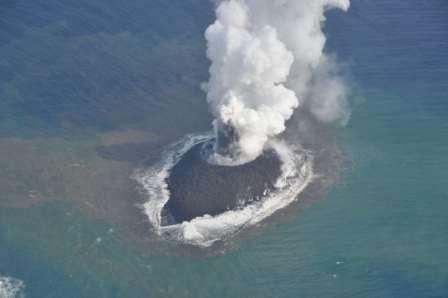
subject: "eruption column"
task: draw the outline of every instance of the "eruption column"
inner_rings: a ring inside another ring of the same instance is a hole
[[[205,34],[208,46],[207,55],[211,62],[209,83],[204,84],[204,89],[207,93],[207,100],[215,117],[214,124],[216,135],[216,142],[213,153],[209,157],[210,162],[222,165],[240,165],[254,160],[262,153],[268,140],[284,131],[286,122],[301,103],[305,103],[316,117],[323,121],[331,121],[345,118],[347,114],[345,107],[345,87],[342,80],[335,75],[329,58],[323,54],[325,39],[322,29],[325,10],[334,7],[346,10],[349,6],[349,0],[224,0],[217,3],[216,13],[217,19],[207,30]]]

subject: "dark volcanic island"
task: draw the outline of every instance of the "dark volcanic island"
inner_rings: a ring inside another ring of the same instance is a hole
[[[172,169],[167,181],[170,197],[162,212],[162,225],[169,225],[184,222],[207,214],[212,216],[220,214],[226,211],[241,208],[260,200],[270,191],[274,188],[275,183],[281,173],[281,162],[276,152],[272,150],[268,150],[254,161],[240,166],[219,166],[208,163],[203,156],[203,148],[205,143],[201,143],[192,147]]]

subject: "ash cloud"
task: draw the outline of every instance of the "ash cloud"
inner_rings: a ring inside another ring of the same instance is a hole
[[[347,87],[338,74],[335,61],[324,54],[325,38],[322,28],[325,21],[324,11],[334,8],[345,10],[349,8],[349,0],[222,0],[216,1],[216,21],[206,30],[207,55],[211,62],[209,81],[202,86],[207,93],[207,100],[215,119],[214,123],[217,139],[214,153],[209,157],[209,161],[223,165],[238,165],[252,161],[262,153],[268,140],[282,133],[285,129],[285,123],[299,106],[307,109],[319,120],[325,122],[346,121],[349,115],[346,101]],[[222,138],[232,132],[230,141]]]

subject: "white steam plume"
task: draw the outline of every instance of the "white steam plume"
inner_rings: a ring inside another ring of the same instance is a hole
[[[204,86],[211,109],[215,117],[214,126],[219,138],[214,152],[209,159],[219,164],[236,165],[251,161],[261,154],[268,139],[285,131],[285,124],[299,104],[306,100],[308,108],[320,120],[327,122],[347,118],[345,99],[346,90],[342,80],[335,76],[328,58],[324,54],[325,37],[322,31],[325,10],[332,8],[348,9],[350,0],[223,0],[217,2],[216,14],[217,20],[207,30],[205,35],[208,47],[207,55],[211,62],[209,82]]]

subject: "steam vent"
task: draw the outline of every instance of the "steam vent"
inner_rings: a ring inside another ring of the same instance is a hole
[[[162,225],[169,225],[186,221],[206,214],[214,216],[229,210],[235,210],[262,199],[264,195],[274,188],[274,184],[281,172],[281,163],[278,156],[273,150],[267,151],[253,162],[234,167],[213,165],[207,162],[203,157],[202,150],[204,142],[191,148],[172,169],[167,181],[170,194],[170,198],[162,212]]]

